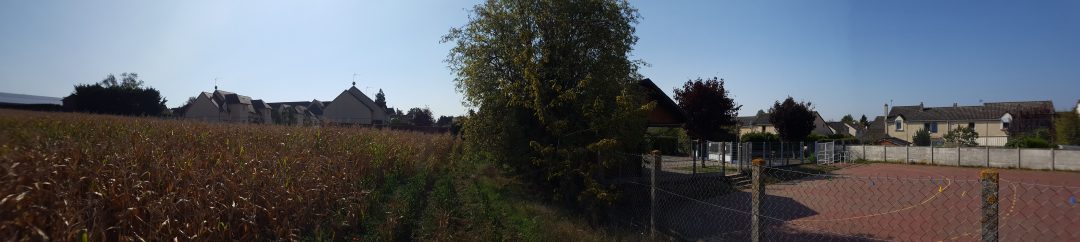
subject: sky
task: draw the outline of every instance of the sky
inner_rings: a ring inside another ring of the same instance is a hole
[[[1080,1],[888,1],[791,1],[631,1],[643,17],[636,27],[639,40],[631,57],[649,63],[639,71],[670,94],[689,79],[721,77],[742,109],[739,115],[749,115],[789,96],[811,103],[827,120],[839,120],[844,114],[880,116],[883,104],[940,106],[977,105],[981,102],[1051,100],[1060,111],[1075,107],[1080,91]],[[469,16],[468,9],[481,1],[340,1],[326,0],[304,1],[40,1],[0,0],[0,92],[62,97],[71,93],[74,84],[98,82],[110,73],[137,72],[147,84],[161,91],[173,108],[200,92],[218,88],[273,102],[288,101],[331,100],[356,81],[359,89],[372,97],[380,89],[386,93],[388,105],[400,108],[429,107],[437,115],[460,115],[467,110],[453,84],[454,75],[444,61],[452,44],[439,42],[450,28],[465,25]]]

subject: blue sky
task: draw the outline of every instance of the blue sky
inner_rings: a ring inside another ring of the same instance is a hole
[[[908,106],[922,102],[929,106],[976,105],[981,101],[1052,100],[1059,109],[1074,107],[1080,92],[1080,1],[634,1],[642,16],[637,35],[641,38],[632,57],[650,63],[641,72],[669,92],[691,78],[716,76],[724,79],[746,116],[788,96],[813,102],[826,119],[838,119],[845,113],[879,115],[885,102]],[[355,72],[359,88],[371,95],[383,88],[392,107],[429,107],[438,115],[462,114],[465,110],[452,82],[453,76],[443,61],[451,45],[438,42],[450,28],[465,24],[472,1],[195,1],[1,1],[0,11],[0,91],[59,97],[69,94],[74,84],[96,82],[109,73],[138,72],[148,84],[162,91],[173,108],[198,92],[212,90],[217,77],[219,88],[271,101],[330,100],[349,86]]]

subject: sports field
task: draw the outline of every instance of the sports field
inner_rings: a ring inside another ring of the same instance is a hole
[[[763,209],[767,241],[819,240],[832,241],[972,241],[980,239],[981,199],[980,169],[951,167],[892,164],[859,164],[845,167],[827,174],[812,174],[788,168],[765,168],[771,183],[767,186]],[[1001,241],[1075,241],[1080,239],[1080,209],[1075,197],[1080,194],[1080,173],[1021,170],[997,170],[1000,174],[999,205],[999,233]],[[716,240],[748,240],[750,195],[749,189],[715,196],[682,194],[672,189],[663,189],[659,198],[660,222],[680,237],[691,239]]]

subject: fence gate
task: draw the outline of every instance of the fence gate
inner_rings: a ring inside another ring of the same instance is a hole
[[[816,153],[815,154],[817,163],[822,164],[828,164],[836,162],[835,142],[817,142],[815,149]]]

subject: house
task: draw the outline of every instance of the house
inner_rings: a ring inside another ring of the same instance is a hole
[[[383,125],[388,123],[387,116],[384,108],[375,104],[375,102],[355,87],[355,81],[353,86],[339,94],[334,100],[324,107],[320,107],[323,120],[329,124],[348,124],[371,125]]]
[[[1078,100],[1076,106],[1076,112],[1079,116],[1080,114],[1080,100]]]
[[[1029,101],[1027,102],[1006,102],[988,103],[978,106],[959,106],[955,104],[950,107],[926,107],[922,104],[914,106],[895,106],[890,110],[885,106],[889,111],[886,120],[885,130],[887,136],[897,138],[911,143],[915,134],[918,130],[928,130],[933,140],[941,140],[948,131],[960,128],[972,128],[979,136],[976,141],[979,145],[990,146],[1004,146],[1011,136],[1033,132],[1039,129],[1050,129],[1053,124],[1054,111],[1052,101]]]
[[[290,125],[316,126],[322,124],[322,117],[312,111],[313,109],[316,111],[321,112],[322,108],[326,106],[328,102],[314,100],[312,101],[284,102],[267,103],[273,111],[272,114],[276,116],[272,119],[272,123]]]
[[[256,115],[255,123],[267,124],[268,123],[273,123],[273,116],[272,114],[273,110],[267,103],[260,99],[256,99],[251,101],[254,110]]]
[[[638,85],[645,95],[645,102],[656,102],[656,106],[646,115],[646,127],[680,127],[687,122],[688,118],[685,112],[666,94],[654,82],[649,79],[638,80]]]
[[[740,135],[755,132],[778,134],[778,132],[775,127],[770,121],[771,113],[763,113],[753,116],[737,117],[737,121],[740,123],[739,132]],[[810,133],[826,136],[831,135],[836,133],[819,114],[818,112],[814,112],[814,122],[815,128]]]
[[[861,125],[855,125],[842,122],[826,122],[826,124],[830,129],[832,134],[841,134],[853,137],[857,137],[861,135],[862,130],[856,127]]]
[[[187,105],[184,112],[183,118],[188,119],[219,122],[230,122],[245,123],[252,122],[258,119],[256,112],[250,97],[230,92],[219,90],[215,90],[213,93],[203,92],[198,95],[194,101]]]

